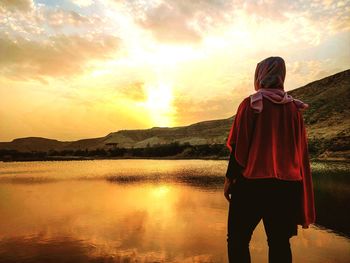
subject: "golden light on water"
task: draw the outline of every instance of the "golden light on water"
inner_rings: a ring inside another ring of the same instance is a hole
[[[0,164],[0,191],[1,195],[0,210],[0,257],[5,262],[17,262],[25,256],[33,262],[42,262],[42,258],[79,262],[103,261],[120,262],[227,262],[226,247],[228,204],[223,195],[220,181],[213,184],[206,180],[193,180],[198,175],[222,178],[227,161],[185,160],[130,160],[105,160],[54,162],[8,162]],[[310,263],[326,261],[340,263],[349,262],[349,243],[348,238],[337,235],[329,229],[323,229],[312,225],[310,229],[299,229],[298,235],[291,238],[294,262],[304,262],[307,254]],[[345,183],[332,175],[329,179],[321,173],[320,181],[325,180],[322,184],[315,184],[316,193],[324,193],[331,199],[327,201],[318,198],[325,206],[323,212],[337,204],[343,204],[330,215],[324,218],[330,222],[340,221],[340,225],[346,211],[344,203],[348,195],[348,191],[338,191]],[[252,262],[267,262],[268,246],[262,220],[254,231],[250,245]],[[335,167],[342,166],[345,173],[348,165],[337,163],[322,168],[324,172],[333,171]],[[158,173],[162,177],[152,177]],[[313,165],[314,171],[320,168]],[[319,211],[320,217],[326,215]],[[119,176],[125,179],[117,181]]]
[[[170,191],[170,186],[164,185],[162,185],[157,187],[153,189],[152,188],[152,193],[155,197],[160,198],[164,198]]]

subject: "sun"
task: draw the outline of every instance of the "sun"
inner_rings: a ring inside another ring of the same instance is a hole
[[[147,98],[143,105],[150,115],[154,126],[161,127],[167,127],[172,126],[173,122],[174,111],[173,102],[173,90],[171,85],[163,82],[161,82],[154,85],[145,85],[145,91]]]

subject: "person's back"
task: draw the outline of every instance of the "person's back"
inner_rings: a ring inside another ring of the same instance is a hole
[[[239,106],[226,144],[230,151],[230,159],[225,179],[224,194],[230,203],[228,221],[228,254],[230,262],[250,262],[249,244],[252,233],[259,221],[263,220],[269,247],[269,262],[292,262],[292,256],[289,242],[289,238],[297,234],[297,225],[299,224],[306,228],[315,221],[315,213],[311,172],[308,154],[306,131],[301,111],[307,108],[308,104],[293,98],[284,91],[285,67],[284,60],[279,57],[270,57],[257,64],[254,83],[256,92],[243,100]]]
[[[256,128],[252,137],[250,151],[247,162],[246,168],[243,173],[243,176],[251,178],[277,178],[285,180],[301,180],[300,163],[298,153],[298,139],[300,136],[299,131],[301,115],[294,102],[283,104],[276,104],[263,97],[263,104],[264,110],[256,116],[255,123]],[[248,96],[243,102],[249,108],[250,99]]]

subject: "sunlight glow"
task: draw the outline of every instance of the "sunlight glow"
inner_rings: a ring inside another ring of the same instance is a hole
[[[147,95],[147,100],[138,104],[145,107],[149,112],[153,121],[158,127],[167,126],[172,126],[172,116],[174,112],[172,104],[173,100],[172,87],[168,84],[162,82],[157,85],[145,85],[145,91]]]
[[[170,190],[170,187],[166,185],[162,185],[158,187],[157,187],[152,190],[152,193],[155,197],[160,198],[161,198],[168,194]]]
[[[288,73],[285,84],[286,91],[349,68],[349,15],[350,5],[342,1],[294,1],[292,5],[276,1],[245,1],[233,5],[224,1],[206,1],[199,10],[195,1],[172,1],[152,0],[146,1],[82,0],[60,1],[45,1],[26,1],[26,9],[17,1],[6,1],[13,4],[1,5],[0,21],[5,21],[0,46],[7,50],[1,58],[0,97],[4,98],[0,104],[0,141],[9,141],[21,137],[36,136],[61,140],[73,140],[92,137],[99,137],[121,129],[148,129],[154,127],[170,127],[186,125],[204,120],[225,118],[233,114],[239,101],[253,92],[253,74],[257,62],[269,56],[281,56],[285,59]]]

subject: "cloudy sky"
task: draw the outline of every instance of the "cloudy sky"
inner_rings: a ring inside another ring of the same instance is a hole
[[[285,91],[290,90],[335,73],[350,68],[350,1],[315,0],[309,1],[268,0],[264,1],[178,0],[0,0],[0,141],[10,141],[14,138],[36,136],[62,140],[71,140],[104,136],[116,130],[182,126],[205,120],[227,118],[235,114],[240,101],[254,92],[253,81],[254,71],[257,63],[268,56],[280,56],[285,59],[287,68]]]

